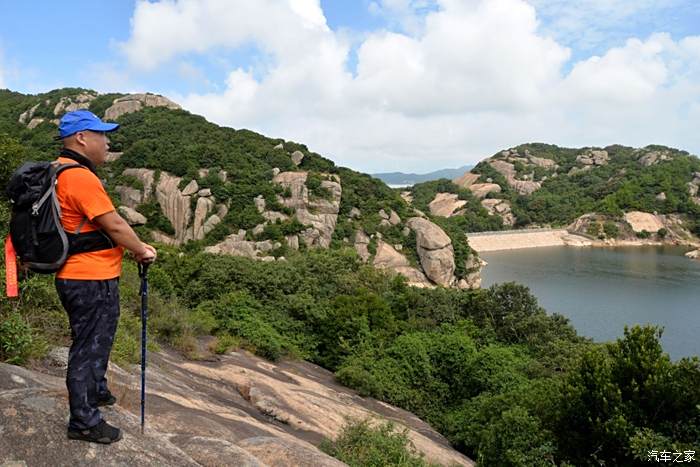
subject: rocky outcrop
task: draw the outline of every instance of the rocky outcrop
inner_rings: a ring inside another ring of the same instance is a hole
[[[509,162],[497,159],[495,160],[490,160],[489,163],[492,167],[504,176],[509,186],[522,195],[528,195],[541,188],[541,183],[532,180],[519,178],[515,169],[515,165]]]
[[[453,179],[453,183],[463,188],[469,188],[473,184],[480,178],[480,174],[470,173],[472,172],[467,172],[460,177]]]
[[[408,204],[412,204],[413,200],[413,196],[411,192],[409,191],[402,191],[400,195],[403,200]]]
[[[368,246],[370,242],[370,238],[361,230],[355,232],[354,245],[355,249],[362,260],[362,261],[367,262],[371,255],[368,249]]]
[[[57,117],[61,117],[65,113],[74,111],[80,109],[87,109],[91,101],[95,99],[97,95],[93,93],[82,93],[75,96],[66,96],[61,98],[55,106],[52,113]]]
[[[475,197],[482,199],[486,197],[490,193],[501,193],[501,188],[498,184],[492,183],[480,183],[478,184],[473,184],[468,187]]]
[[[290,157],[291,157],[293,163],[297,166],[299,166],[303,160],[304,156],[302,152],[297,150],[292,153]]]
[[[139,370],[127,371],[111,364],[107,378],[118,401],[114,407],[104,409],[105,418],[124,430],[124,439],[108,448],[69,440],[65,436],[65,417],[68,411],[63,371],[42,367],[40,372],[0,363],[0,465],[16,461],[22,465],[147,465],[192,466],[204,465],[334,467],[345,464],[324,454],[316,447],[323,439],[337,437],[347,417],[362,419],[369,417],[391,420],[401,429],[407,428],[409,438],[417,450],[423,453],[427,461],[445,465],[474,465],[469,459],[453,450],[444,438],[413,414],[377,401],[360,397],[355,392],[337,384],[332,373],[309,363],[298,361],[267,362],[244,351],[236,351],[207,363],[187,361],[173,353],[149,353],[145,435],[141,435],[139,428]]]
[[[436,284],[446,287],[450,287],[454,282],[454,273],[455,269],[454,254],[451,239],[440,227],[426,219],[418,217],[413,217],[408,220],[407,224],[416,234],[416,243],[417,251],[423,271],[428,278]]]
[[[377,268],[391,270],[406,277],[409,285],[420,287],[433,287],[427,277],[419,270],[411,265],[407,258],[396,250],[396,248],[381,240],[377,240],[377,250],[373,262],[373,266]]]
[[[576,162],[585,166],[600,166],[607,165],[609,161],[609,156],[607,151],[603,150],[596,150],[590,149],[583,154],[577,156]]]
[[[700,188],[700,172],[693,172],[693,179],[688,184],[689,193],[693,202],[700,205],[700,198],[698,195]]]
[[[285,206],[293,209],[295,216],[299,222],[310,227],[300,235],[308,247],[316,247],[329,248],[335,228],[340,207],[340,202],[342,191],[339,177],[335,175],[321,175],[332,178],[321,181],[321,187],[330,192],[330,199],[318,198],[311,197],[306,186],[307,172],[281,172],[273,177],[273,182],[289,190],[290,197],[278,196],[278,201]]]
[[[175,231],[174,238],[178,244],[184,243],[188,239],[186,234],[191,215],[190,197],[182,194],[178,188],[181,178],[169,174],[165,172],[161,172],[155,191],[155,196],[164,214],[168,219],[172,225]]]
[[[190,240],[200,240],[224,219],[228,211],[227,207],[223,204],[216,205],[210,190],[200,190],[196,180],[190,181],[181,192],[179,188],[182,179],[162,171],[156,184],[154,170],[141,168],[130,168],[124,170],[123,174],[134,177],[143,185],[143,191],[132,187],[119,185],[115,189],[120,196],[122,204],[127,208],[134,209],[139,205],[151,201],[154,197],[165,216],[170,222],[176,232],[172,237],[160,232],[153,232],[154,240],[170,245],[180,245]],[[194,213],[192,211],[192,197],[196,198]]]
[[[91,101],[97,97],[98,94],[86,92],[73,96],[65,96],[60,98],[51,111],[56,118],[51,120],[51,123],[58,124],[58,118],[62,117],[65,113],[80,109],[87,109]],[[46,107],[50,105],[51,100],[48,99],[35,105],[21,114],[18,119],[18,123],[25,124],[30,129],[34,129],[47,119],[34,116],[41,105]]]
[[[512,212],[510,202],[506,200],[496,199],[485,199],[481,201],[482,206],[487,209],[490,215],[499,215],[503,220],[504,225],[510,226],[514,226],[516,222],[516,218]]]
[[[168,99],[162,96],[153,94],[145,93],[147,94],[131,94],[114,100],[111,106],[105,111],[104,120],[114,120],[125,114],[138,111],[145,107],[165,107],[171,109],[182,109],[179,105]]]
[[[458,199],[458,195],[451,193],[437,193],[434,199],[430,202],[428,206],[432,215],[447,217],[451,217],[455,212],[467,204],[467,201]]]
[[[465,269],[467,272],[464,278],[460,279],[457,285],[458,288],[463,289],[476,289],[481,287],[482,280],[481,273],[482,270],[488,263],[475,255],[471,255],[465,262]]]
[[[697,250],[688,251],[690,252],[685,253],[685,256],[691,259],[693,259],[700,260],[700,249],[695,249]]]
[[[670,160],[672,159],[670,152],[666,150],[658,151],[659,150],[645,151],[642,150],[638,159],[638,162],[642,165],[646,167],[657,164],[660,162]]]
[[[262,241],[252,241],[246,240],[246,231],[241,229],[238,233],[229,235],[224,241],[212,246],[206,247],[204,251],[208,253],[217,254],[224,254],[236,256],[243,256],[252,259],[266,261],[276,261],[275,257],[269,254],[274,249],[281,247],[281,243],[268,240]]]
[[[655,233],[660,229],[664,228],[664,224],[662,220],[659,216],[653,214],[637,211],[633,211],[631,212],[625,213],[624,218],[627,223],[631,226],[634,232],[639,232],[646,231],[650,233]]]

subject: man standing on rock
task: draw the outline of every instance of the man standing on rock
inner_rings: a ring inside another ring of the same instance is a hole
[[[109,444],[122,438],[121,430],[104,422],[98,407],[115,404],[116,400],[107,387],[105,375],[120,313],[118,288],[124,249],[130,250],[137,262],[148,263],[155,261],[156,252],[153,247],[142,242],[128,224],[116,211],[94,168],[105,163],[109,144],[107,133],[118,129],[118,124],[103,122],[88,110],[77,110],[65,114],[59,122],[59,137],[64,144],[57,162],[64,164],[77,162],[85,167],[65,170],[59,174],[55,191],[62,211],[61,219],[63,226],[69,232],[101,230],[109,236],[115,247],[71,255],[56,275],[55,284],[60,300],[68,315],[71,329],[72,343],[69,354],[66,382],[69,394],[70,418],[67,434],[70,439]]]

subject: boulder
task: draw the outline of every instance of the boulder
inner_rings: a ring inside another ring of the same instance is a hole
[[[131,208],[135,208],[143,202],[143,196],[141,191],[135,188],[130,187],[126,186],[118,185],[115,188],[116,192],[118,193],[120,198],[121,204],[127,206]]]
[[[656,215],[638,211],[634,211],[625,213],[624,217],[626,222],[631,226],[634,232],[641,232],[645,230],[650,233],[656,233],[659,229],[664,228],[664,224],[660,217]]]
[[[284,148],[284,147],[283,143],[280,143],[273,147],[275,148],[272,149],[277,150],[283,150]]]
[[[390,212],[389,223],[392,225],[397,225],[401,223],[401,219],[398,215],[394,210],[391,210]]]
[[[288,247],[292,249],[297,250],[299,249],[299,237],[296,235],[285,236]]]
[[[379,240],[377,243],[376,253],[372,263],[374,267],[384,269],[394,269],[398,267],[408,267],[411,265],[405,256],[398,252],[389,244]]]
[[[467,172],[460,177],[453,179],[453,183],[463,188],[467,188],[476,182],[480,178],[480,174],[470,173],[472,172]]]
[[[454,281],[454,273],[455,269],[454,254],[451,239],[440,227],[426,219],[414,217],[408,220],[407,224],[416,234],[416,245],[422,268],[426,276],[432,281],[439,285],[447,287],[451,285]]]
[[[147,222],[147,218],[140,213],[133,209],[127,206],[119,206],[118,210],[120,215],[126,220],[129,225],[145,225]]]
[[[409,191],[402,191],[400,195],[405,202],[410,205],[413,201],[413,197],[411,192]]]
[[[207,198],[201,197],[197,199],[192,229],[193,230],[192,235],[193,240],[199,240],[203,239],[205,235],[204,228],[204,223],[206,218],[210,211],[212,211],[214,207],[214,202]]]
[[[292,162],[297,166],[299,166],[303,160],[304,156],[304,155],[301,151],[295,150],[291,155]]]
[[[212,195],[211,189],[207,188],[203,189],[200,189],[197,193],[198,196],[201,197],[208,197]]]
[[[480,198],[484,198],[490,193],[501,193],[501,188],[498,184],[492,183],[481,183],[479,184],[473,184],[468,187],[475,197]]]
[[[378,213],[381,219],[388,220],[389,218],[389,213],[388,215],[384,209],[380,209],[379,213]]]
[[[30,130],[35,128],[45,121],[45,119],[43,118],[35,117],[37,118],[32,118],[32,120],[27,124],[27,128],[30,129]]]
[[[353,207],[350,211],[349,216],[351,218],[357,218],[361,217],[361,212],[357,207]]]
[[[198,192],[199,190],[199,186],[196,180],[192,179],[186,186],[182,191],[182,195],[188,196],[192,195]]]
[[[467,201],[458,199],[458,195],[451,193],[437,193],[434,199],[430,202],[428,206],[432,215],[446,217],[451,217],[455,211],[467,204]]]

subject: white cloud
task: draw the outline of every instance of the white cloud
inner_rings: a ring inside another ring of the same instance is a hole
[[[357,72],[353,76],[346,67],[351,47],[346,35],[329,30],[318,0],[234,2],[184,0],[179,2],[139,3],[134,14],[132,36],[122,47],[132,65],[148,69],[185,54],[252,44],[266,54],[266,63],[232,68],[225,82],[225,91],[172,96],[186,108],[220,124],[253,129],[267,135],[300,141],[341,164],[367,171],[394,169],[417,171],[474,162],[502,148],[533,140],[572,146],[663,143],[699,152],[700,138],[695,129],[700,122],[700,36],[674,40],[667,34],[656,34],[644,39],[630,39],[623,45],[573,64],[568,75],[561,71],[569,65],[570,50],[543,34],[534,7],[522,0],[440,0],[437,10],[427,1],[385,0],[372,7],[379,12],[400,9],[421,19],[420,33],[376,31],[363,38],[357,51]]]

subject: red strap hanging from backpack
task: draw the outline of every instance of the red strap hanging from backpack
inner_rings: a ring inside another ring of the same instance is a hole
[[[10,237],[8,236],[5,241],[5,258],[6,280],[6,295],[9,297],[18,297],[19,293],[18,291],[17,270],[16,254]]]

